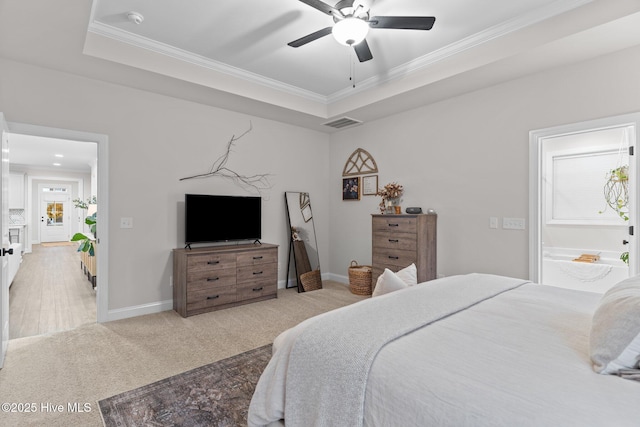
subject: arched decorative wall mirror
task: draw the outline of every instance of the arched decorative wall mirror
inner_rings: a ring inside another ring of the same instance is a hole
[[[300,276],[316,270],[318,279],[320,267],[316,236],[312,211],[309,193],[303,192],[285,192],[285,201],[289,223],[289,235],[290,239],[287,275],[287,288],[295,286],[289,286],[289,271],[295,271],[295,276],[296,284],[299,292],[307,288],[301,286]],[[291,264],[292,256],[294,262],[293,269],[291,269]]]

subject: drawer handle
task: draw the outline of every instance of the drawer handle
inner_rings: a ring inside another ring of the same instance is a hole
[[[258,260],[263,259],[263,256],[254,256],[253,258],[254,260]]]
[[[397,256],[388,256],[389,260],[390,259],[398,260],[400,258]]]
[[[219,280],[219,277],[214,277],[216,278],[208,278],[206,279],[208,282],[215,281]]]
[[[216,296],[209,296],[208,295],[207,300],[211,300],[219,298],[219,295],[214,295]]]
[[[396,223],[397,224],[391,224],[391,223],[387,225],[390,227],[397,227],[400,225]]]
[[[391,243],[397,243],[400,241],[397,239],[389,239],[388,241]]]
[[[215,265],[220,263],[220,261],[208,261],[207,264],[210,265]]]
[[[253,288],[252,290],[257,292],[258,291],[262,291],[263,289],[263,287],[258,287],[260,288]]]
[[[258,271],[260,272],[253,272],[253,275],[256,275],[263,274],[263,271]]]

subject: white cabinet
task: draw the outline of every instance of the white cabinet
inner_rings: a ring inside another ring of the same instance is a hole
[[[24,173],[10,173],[9,198],[9,209],[25,209],[25,196]]]

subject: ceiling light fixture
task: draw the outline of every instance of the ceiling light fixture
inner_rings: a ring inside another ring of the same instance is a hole
[[[53,166],[61,166],[61,164],[59,163],[53,163]]]
[[[65,156],[62,154],[54,154],[55,157],[59,158],[63,158]]]
[[[363,19],[351,17],[348,17],[335,23],[335,24],[332,28],[332,33],[335,39],[341,44],[347,46],[354,46],[363,41],[368,34],[369,26]]]

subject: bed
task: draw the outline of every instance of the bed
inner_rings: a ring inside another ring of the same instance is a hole
[[[621,283],[603,295],[540,285],[519,279],[483,274],[471,274],[449,277],[410,286],[311,318],[276,337],[272,358],[257,384],[248,415],[248,426],[285,425],[289,427],[342,426],[640,426],[640,381],[636,381],[640,346],[640,278],[635,277]]]

